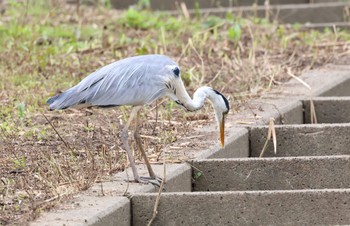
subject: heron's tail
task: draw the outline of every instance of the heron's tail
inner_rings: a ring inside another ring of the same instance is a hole
[[[51,110],[65,109],[75,105],[83,103],[80,97],[75,91],[74,87],[70,89],[69,89],[62,93],[52,97],[47,100],[47,104],[49,104],[50,111]]]

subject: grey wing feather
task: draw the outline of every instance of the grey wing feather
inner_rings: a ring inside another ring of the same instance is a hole
[[[62,109],[81,104],[89,104],[97,106],[141,105],[150,103],[161,96],[165,94],[165,86],[164,69],[165,65],[176,64],[169,58],[158,55],[149,55],[145,60],[145,56],[129,58],[110,64],[94,72],[80,82],[80,83],[61,94],[49,99],[50,109]]]

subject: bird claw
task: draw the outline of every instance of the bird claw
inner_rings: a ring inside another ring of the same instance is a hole
[[[153,180],[158,182],[160,186],[160,184],[161,184],[163,179],[162,178],[158,176],[148,177],[141,176],[140,178],[144,180]]]
[[[141,177],[138,179],[133,180],[129,180],[129,182],[134,182],[144,184],[151,184],[155,186],[156,187],[160,188],[162,182],[162,178],[161,178],[157,176],[153,177]],[[166,191],[167,190],[163,187],[162,191]]]
[[[157,176],[154,177],[141,177],[139,178],[143,181],[145,181],[159,188],[161,187],[162,180],[163,179]],[[161,190],[165,191],[167,190],[163,187],[163,189]]]

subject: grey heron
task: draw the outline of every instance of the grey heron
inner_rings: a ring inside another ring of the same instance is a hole
[[[143,105],[151,104],[152,102],[161,97],[167,96],[174,101],[189,111],[195,111],[202,108],[207,97],[212,104],[214,111],[216,120],[219,125],[221,145],[224,147],[224,127],[225,117],[229,110],[229,101],[219,92],[210,87],[205,86],[197,89],[193,95],[193,99],[191,99],[184,86],[179,67],[173,60],[166,56],[162,55],[141,55],[120,60],[105,66],[92,73],[75,86],[58,95],[51,97],[47,102],[51,110],[64,109],[79,105],[88,106],[95,106],[104,108],[125,105],[129,105],[133,106],[130,116],[120,135],[122,146],[125,150],[130,163],[135,181],[147,183],[154,179],[159,179],[154,173],[141,144],[137,124],[138,112]],[[128,131],[131,121],[136,117],[136,128],[134,134],[137,145],[143,157],[150,176],[149,178],[139,176],[128,142]]]

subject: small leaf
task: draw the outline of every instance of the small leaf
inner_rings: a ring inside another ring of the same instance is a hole
[[[25,104],[23,103],[19,103],[18,106],[18,110],[20,119],[23,121],[25,116]]]
[[[233,28],[231,26],[228,30],[228,35],[229,39],[236,42],[240,40],[241,36],[241,28],[239,24],[237,22]]]
[[[203,177],[203,173],[198,171],[198,173],[197,171],[194,175],[194,179],[196,180],[200,178],[202,175]]]

